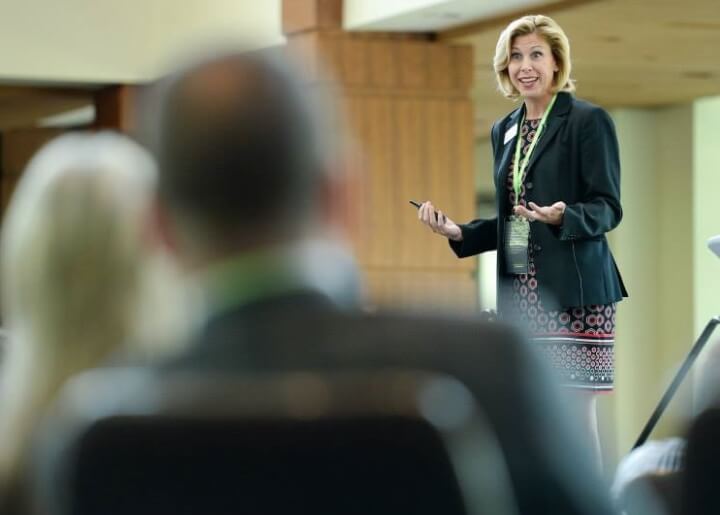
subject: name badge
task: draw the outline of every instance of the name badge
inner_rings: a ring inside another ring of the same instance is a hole
[[[530,231],[529,222],[527,219],[513,215],[505,220],[505,265],[507,274],[527,274],[529,265],[528,250]]]
[[[518,125],[516,124],[506,131],[504,138],[504,145],[506,144],[516,136],[518,131]]]

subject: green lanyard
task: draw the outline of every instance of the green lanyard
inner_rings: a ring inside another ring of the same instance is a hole
[[[552,98],[545,111],[541,120],[529,149],[521,163],[520,158],[523,141],[523,137],[520,133],[525,120],[524,113],[520,124],[517,139],[514,163],[513,166],[513,187],[515,194],[515,205],[518,205],[521,187],[528,162],[533,152],[547,121],[549,115],[557,97],[556,93]]]

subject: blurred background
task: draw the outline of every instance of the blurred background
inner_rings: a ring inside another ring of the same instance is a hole
[[[492,57],[500,30],[519,15],[539,13],[554,17],[569,36],[578,96],[607,108],[615,121],[621,150],[624,221],[608,238],[631,296],[619,306],[616,352],[616,392],[601,397],[601,423],[608,470],[631,446],[679,364],[710,317],[720,313],[720,261],[706,249],[706,240],[720,231],[720,67],[720,4],[713,0],[305,0],[0,0],[0,191],[3,211],[28,158],[47,140],[65,131],[81,128],[114,128],[132,134],[136,126],[136,102],[145,84],[157,78],[197,42],[238,40],[260,48],[284,44],[304,55],[305,63],[320,81],[319,62],[324,62],[337,81],[357,146],[354,165],[358,173],[349,193],[348,215],[354,222],[353,243],[368,286],[368,305],[470,311],[494,307],[494,255],[458,261],[447,246],[419,224],[408,200],[431,200],[458,222],[493,213],[492,161],[489,134],[493,121],[516,107],[495,90]],[[656,430],[657,437],[677,434],[692,410],[692,383],[689,379]]]

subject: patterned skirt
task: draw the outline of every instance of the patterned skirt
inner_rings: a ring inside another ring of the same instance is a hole
[[[544,310],[533,258],[533,245],[530,241],[529,250],[529,273],[515,276],[513,280],[511,311],[511,316],[529,330],[533,342],[546,357],[559,376],[561,384],[570,387],[596,391],[612,391],[614,383],[614,345],[616,304],[580,306],[560,311]],[[522,154],[526,154],[535,136],[540,120],[525,120],[519,133],[522,138]],[[512,180],[514,156],[506,175],[506,187],[510,207],[516,203]],[[523,183],[517,202],[526,206],[526,187]]]
[[[512,306],[514,318],[529,330],[532,342],[546,358],[558,376],[561,384],[568,387],[596,391],[612,391],[614,384],[614,352],[616,303],[604,305],[591,305],[554,311],[546,311],[543,306],[531,250],[529,273],[516,276],[513,281]]]

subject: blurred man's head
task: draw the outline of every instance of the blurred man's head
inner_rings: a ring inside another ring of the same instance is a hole
[[[317,83],[312,85],[295,68],[282,51],[266,51],[249,53],[224,54],[207,59],[170,77],[161,85],[160,110],[153,139],[160,169],[159,200],[170,237],[179,254],[187,261],[205,261],[230,254],[299,239],[327,218],[328,196],[337,172],[343,132],[330,106],[333,102]]]

